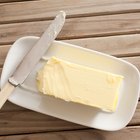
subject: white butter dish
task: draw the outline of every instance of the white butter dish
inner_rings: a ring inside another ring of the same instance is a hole
[[[124,127],[128,124],[132,117],[135,111],[139,96],[140,82],[140,77],[139,72],[135,66],[121,59],[116,58],[112,56],[95,51],[86,49],[78,46],[66,43],[59,41],[54,41],[54,42],[46,53],[45,58],[50,58],[51,56],[55,56],[75,63],[84,65],[106,71],[124,76],[123,84],[121,89],[118,107],[116,112],[112,113],[108,113],[95,108],[83,105],[65,101],[47,96],[38,93],[36,89],[35,79],[36,75],[36,72],[41,65],[42,61],[38,65],[26,80],[24,84],[20,87],[17,87],[15,91],[11,95],[8,100],[15,104],[38,112],[56,117],[72,122],[98,129],[112,131],[118,130]],[[29,51],[32,46],[38,39],[38,37],[29,36],[18,39],[13,45],[8,53],[3,69],[1,77],[1,88],[6,83],[10,75],[12,74],[16,67],[21,61],[25,54]],[[31,87],[28,91],[26,87]]]

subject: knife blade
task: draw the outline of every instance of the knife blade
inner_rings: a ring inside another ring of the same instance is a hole
[[[0,108],[2,107],[5,102],[8,98],[11,93],[15,88],[16,87],[24,82],[24,80],[25,80],[36,65],[44,54],[45,54],[51,44],[55,39],[61,30],[64,24],[65,20],[65,12],[61,11],[56,17],[47,29],[42,35],[39,40],[32,48],[23,59],[21,63],[18,66],[16,70],[13,74],[12,77],[10,77],[8,81],[0,93]]]
[[[61,30],[64,24],[65,18],[65,13],[63,12],[59,12],[61,13],[57,15],[55,19],[52,23],[44,33],[39,40],[29,52],[25,57],[21,63],[16,70],[11,78],[9,78],[9,82],[14,85],[17,86],[18,84],[22,84],[29,74],[34,67],[43,55],[47,50],[58,34]]]

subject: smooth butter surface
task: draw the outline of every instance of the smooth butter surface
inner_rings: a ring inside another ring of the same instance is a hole
[[[38,72],[37,79],[37,84],[39,91],[45,94],[54,96],[57,98],[64,99],[62,100],[70,101],[87,105],[100,108],[107,111],[114,112],[116,109],[118,98],[119,89],[123,78],[122,76],[103,71],[98,70],[93,68],[87,67],[80,65],[68,62],[61,59],[55,58],[57,57],[51,57],[42,69]]]

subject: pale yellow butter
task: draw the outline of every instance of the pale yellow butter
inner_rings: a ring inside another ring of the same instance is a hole
[[[54,96],[58,98],[62,99],[66,101],[70,101],[87,105],[99,108],[110,112],[115,112],[118,101],[118,97],[120,86],[122,82],[123,78],[123,76],[118,75],[103,71],[88,67],[68,62],[61,59],[55,58],[57,57],[51,57],[42,69],[38,72],[37,79],[37,84],[39,91],[45,94]]]

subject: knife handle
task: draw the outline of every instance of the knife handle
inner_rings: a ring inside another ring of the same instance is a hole
[[[4,104],[12,92],[15,88],[13,85],[8,82],[7,82],[0,92],[0,110]]]

